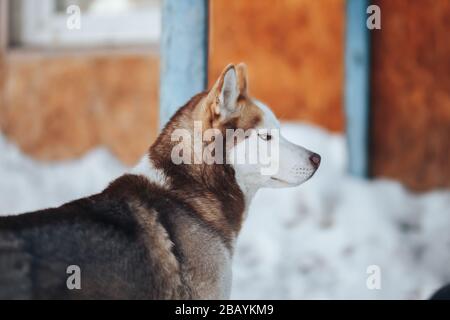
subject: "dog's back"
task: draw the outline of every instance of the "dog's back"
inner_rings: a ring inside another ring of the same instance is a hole
[[[191,214],[184,204],[180,203],[144,178],[133,175],[125,175],[117,180],[102,193],[66,204],[59,208],[39,211],[18,216],[0,218],[0,299],[68,299],[91,298],[118,299],[150,299],[189,298],[196,297],[196,293],[190,290],[189,284],[182,282],[182,267],[183,245],[180,243],[186,230],[179,222],[184,221],[196,226],[201,235],[201,223],[193,222]],[[79,266],[81,273],[81,289],[69,290],[66,283],[69,276],[67,268],[73,265]]]
[[[147,253],[139,232],[141,228],[140,223],[126,199],[111,199],[106,192],[92,197],[74,201],[56,209],[51,209],[0,219],[0,298],[74,298],[91,297],[114,298],[139,298],[149,296],[153,278],[149,273],[148,268],[130,268],[141,265],[150,266],[150,257]],[[69,274],[65,273],[69,265],[80,266],[82,290],[68,290],[66,283]]]

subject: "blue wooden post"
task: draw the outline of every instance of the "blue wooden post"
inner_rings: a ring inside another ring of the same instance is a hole
[[[368,172],[369,113],[370,109],[369,101],[370,89],[370,80],[369,76],[370,68],[370,42],[369,31],[366,25],[368,0],[347,0],[347,13],[345,65],[345,71],[346,75],[345,82],[346,131],[349,154],[349,170],[351,174],[361,177],[368,177]]]
[[[208,31],[208,0],[163,0],[162,28],[161,58],[160,99],[160,127],[164,126],[177,109],[185,103],[195,94],[205,90],[207,85],[207,61],[208,43],[207,39]]]

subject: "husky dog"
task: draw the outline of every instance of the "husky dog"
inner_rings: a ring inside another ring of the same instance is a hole
[[[113,181],[103,192],[53,208],[19,215],[0,218],[0,298],[7,299],[220,299],[229,297],[231,282],[231,263],[234,245],[252,198],[258,189],[264,187],[290,187],[299,185],[313,176],[320,164],[320,156],[279,136],[277,140],[279,156],[271,161],[276,163],[277,169],[273,174],[262,174],[262,163],[174,163],[173,150],[179,143],[172,135],[178,130],[193,133],[196,122],[201,124],[202,132],[212,129],[217,133],[240,129],[246,132],[245,137],[234,141],[225,147],[222,154],[227,161],[233,153],[238,158],[245,158],[259,149],[245,146],[250,137],[255,139],[259,146],[271,143],[271,132],[278,132],[279,123],[268,107],[250,97],[247,91],[247,72],[244,63],[226,67],[210,91],[198,94],[176,112],[136,168]],[[224,135],[215,137],[213,144],[223,143]],[[75,288],[71,286],[74,275],[79,278]],[[186,153],[193,153],[188,142]],[[206,148],[206,144],[201,144],[200,149]]]

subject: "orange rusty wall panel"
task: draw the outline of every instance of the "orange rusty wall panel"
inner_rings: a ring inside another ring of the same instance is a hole
[[[380,6],[382,14],[382,30],[372,32],[372,139],[371,143],[372,163],[372,171],[374,175],[397,179],[416,190],[424,190],[433,188],[450,186],[450,9],[450,0],[422,0],[418,1],[396,0],[379,0],[374,2]]]
[[[22,53],[12,53],[6,55],[0,62],[0,102],[0,132],[20,147],[22,151],[38,159],[45,160],[63,160],[81,156],[92,148],[102,145],[106,146],[125,163],[132,164],[141,157],[157,134],[158,116],[159,56],[150,54],[101,54],[61,55]]]
[[[231,0],[210,0],[210,42],[209,65],[209,83],[211,84],[228,63],[247,62],[249,71],[250,94],[270,104],[278,116],[285,120],[300,120],[315,123],[335,131],[341,131],[344,125],[343,112],[343,72],[345,0],[261,0],[253,1]]]

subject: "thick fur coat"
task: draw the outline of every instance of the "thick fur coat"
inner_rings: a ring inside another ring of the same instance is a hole
[[[246,68],[243,64],[227,66],[210,91],[196,95],[173,116],[137,167],[114,181],[101,193],[65,204],[60,207],[14,216],[0,217],[0,299],[216,299],[229,297],[231,282],[231,262],[234,244],[252,197],[258,188],[295,186],[311,178],[321,161],[318,155],[284,140],[280,140],[280,157],[276,163],[280,168],[277,173],[270,176],[261,175],[258,165],[208,164],[174,164],[171,158],[172,151],[177,142],[172,139],[173,132],[180,128],[192,133],[194,121],[202,122],[204,130],[213,128],[223,133],[228,129],[276,128],[278,123],[268,108],[251,99],[247,92]],[[245,138],[239,139],[222,151],[226,159],[232,150],[245,153],[247,149],[240,147],[243,141],[252,135],[262,143],[268,143],[270,136],[251,132]],[[68,266],[79,266],[81,288],[68,288]]]

